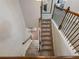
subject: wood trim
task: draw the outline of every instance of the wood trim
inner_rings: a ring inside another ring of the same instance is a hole
[[[74,14],[75,16],[79,16],[79,13],[69,10],[68,13]],[[68,9],[64,9],[65,13],[67,10]]]
[[[79,56],[42,56],[32,57],[34,56],[30,57],[31,56],[27,57],[0,57],[0,59],[79,59]]]

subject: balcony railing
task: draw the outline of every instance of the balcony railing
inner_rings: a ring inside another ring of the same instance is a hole
[[[55,5],[54,4],[53,16],[52,17],[55,22],[56,22],[56,23],[58,27],[61,23],[65,15],[65,11],[64,10],[60,8]]]
[[[74,12],[70,11],[70,7],[67,8],[69,9],[63,9],[59,7],[58,8],[55,4],[53,14],[53,19],[57,25],[59,29],[63,34],[66,38],[68,42],[69,40],[69,44],[71,44],[70,48],[72,45],[74,47],[73,50],[75,49],[77,51],[74,53],[79,53],[79,14]]]

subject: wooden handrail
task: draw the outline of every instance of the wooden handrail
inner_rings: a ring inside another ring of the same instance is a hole
[[[18,57],[0,57],[0,59],[79,59],[79,56],[40,56],[32,57],[34,56],[24,57],[19,56],[21,57],[16,56]]]
[[[76,16],[79,16],[79,13],[77,13],[73,11],[69,10],[68,13],[70,13]],[[64,9],[65,12],[67,12],[67,9]]]
[[[21,44],[23,44],[23,45],[28,42],[29,39],[32,39],[32,36],[31,36]]]
[[[64,11],[72,14],[76,16],[79,16],[79,13],[69,10],[68,12],[68,8],[70,8],[69,6],[67,9],[63,9],[57,6],[56,7],[57,9],[64,10]]]

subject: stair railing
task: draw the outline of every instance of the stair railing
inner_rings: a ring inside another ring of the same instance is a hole
[[[41,45],[40,38],[40,29],[39,31],[39,50],[38,50],[40,53],[40,43]]]
[[[60,25],[59,24],[59,29],[61,29],[64,21],[65,21],[65,18],[67,14],[70,9],[70,7],[68,7],[66,11],[65,15]]]
[[[65,16],[66,13],[65,13],[64,9],[57,7],[55,3],[54,8],[52,16],[53,19],[56,23],[58,27],[59,27],[62,21]]]
[[[61,8],[56,6],[54,7],[55,9],[54,8],[53,18],[54,20],[57,25],[57,21],[60,22],[60,25],[58,25],[59,30],[62,32],[65,37],[66,37],[67,41],[69,41],[69,44],[71,44],[70,47],[73,46],[74,47],[73,50],[75,49],[77,51],[74,53],[79,53],[79,14],[70,10],[70,7],[67,8],[69,9],[64,9],[61,11]],[[58,13],[56,12],[60,13],[60,10],[63,14],[64,12],[64,18],[63,16],[60,20],[59,17],[57,20],[56,16],[57,17],[60,16],[58,17],[62,16],[62,14],[58,15],[55,14]],[[57,12],[55,11],[57,10]],[[59,11],[58,12],[58,10],[59,10]],[[62,19],[62,18],[63,18],[64,19]]]
[[[38,34],[39,38],[39,51],[40,53],[40,49],[41,39],[41,28],[40,30],[41,26],[40,23],[41,25],[41,21],[40,19],[39,26],[39,31],[38,29],[39,35]]]
[[[21,43],[24,45],[31,39],[32,41],[32,34],[30,37],[23,42]]]
[[[43,1],[41,1],[40,12],[41,10],[40,14],[41,18],[40,16],[40,20],[42,20],[42,15],[43,5]]]

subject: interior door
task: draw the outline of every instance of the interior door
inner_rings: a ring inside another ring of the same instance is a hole
[[[53,0],[43,0],[43,4],[42,8],[43,6],[42,10],[43,8],[42,13],[51,13],[52,10]]]

